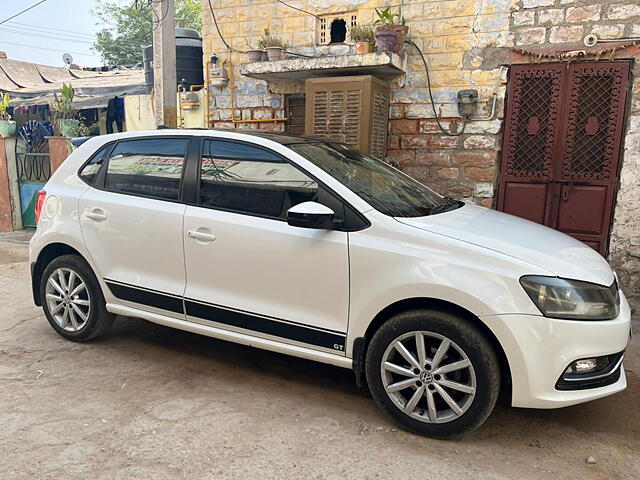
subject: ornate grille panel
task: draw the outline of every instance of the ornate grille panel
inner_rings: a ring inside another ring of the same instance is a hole
[[[618,148],[620,142],[622,122],[621,107],[621,89],[626,88],[627,80],[627,69],[620,65],[610,65],[601,66],[595,64],[587,66],[576,66],[570,71],[569,83],[570,87],[566,125],[566,133],[563,137],[565,142],[563,150],[561,177],[566,180],[581,181],[606,181],[616,175]]]
[[[556,66],[537,66],[513,67],[512,75],[510,111],[511,122],[506,133],[507,141],[505,155],[506,165],[505,172],[508,177],[523,177],[543,179],[550,178],[552,171],[553,149],[558,127],[559,103],[562,70]]]

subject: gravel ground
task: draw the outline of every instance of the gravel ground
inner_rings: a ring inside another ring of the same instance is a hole
[[[636,335],[626,359],[629,388],[620,394],[580,406],[545,411],[517,409],[499,404],[490,419],[478,430],[458,441],[439,441],[412,435],[394,427],[378,410],[365,390],[356,389],[351,371],[211,339],[133,319],[120,318],[107,336],[85,345],[64,340],[51,329],[39,308],[32,305],[25,245],[0,239],[0,479],[256,479],[389,479],[404,478],[491,479],[640,479],[640,357]]]

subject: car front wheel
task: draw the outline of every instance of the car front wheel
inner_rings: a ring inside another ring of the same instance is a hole
[[[498,362],[492,348],[480,331],[462,318],[447,312],[431,310],[420,310],[400,313],[381,326],[374,335],[367,350],[366,363],[367,380],[374,398],[379,407],[402,427],[415,433],[437,438],[451,438],[473,430],[483,423],[493,409],[498,396],[500,375]]]

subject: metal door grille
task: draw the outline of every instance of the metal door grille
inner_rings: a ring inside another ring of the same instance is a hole
[[[625,100],[630,66],[629,62],[593,62],[578,64],[517,65],[511,68],[508,90],[508,100],[498,205],[499,209],[557,229],[583,241],[606,256],[615,194],[624,119]]]
[[[612,168],[617,164],[618,146],[621,140],[621,130],[618,126],[620,114],[625,105],[621,102],[621,90],[627,86],[627,69],[620,65],[594,66],[578,66],[569,72],[570,96],[567,114],[565,144],[563,149],[562,178],[569,180],[606,180],[616,175]]]
[[[506,134],[508,141],[505,160],[506,164],[506,175],[513,177],[547,178],[551,177],[551,171],[554,143],[556,139],[558,126],[560,88],[562,71],[553,65],[548,68],[538,69],[521,69],[514,72],[511,107],[509,115],[512,121],[508,124]]]

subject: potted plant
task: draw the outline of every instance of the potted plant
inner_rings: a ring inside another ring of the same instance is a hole
[[[387,52],[400,53],[402,49],[409,28],[405,24],[405,19],[402,15],[400,10],[396,13],[391,13],[391,6],[387,6],[384,10],[375,9],[378,18],[374,23],[378,25],[375,29],[375,39],[376,49],[381,52]]]
[[[351,28],[351,39],[355,42],[356,48],[356,53],[362,54],[371,53],[373,49],[374,32],[372,27],[356,25]]]
[[[269,29],[265,29],[265,33],[261,40],[263,47],[266,49],[269,61],[273,61],[282,60],[285,58],[285,51],[288,45],[279,37],[270,33]]]
[[[74,98],[75,92],[71,84],[67,84],[63,83],[59,94],[54,92],[55,99],[51,109],[55,112],[56,123],[61,136],[70,137],[76,136],[80,123],[77,110],[73,107],[72,103]]]
[[[261,45],[262,41],[258,41],[258,48],[254,48],[250,45],[248,41],[247,42],[248,49],[246,53],[247,53],[248,61],[251,62],[258,62],[262,61],[262,58],[263,48]]]
[[[8,112],[8,108],[10,99],[8,92],[3,95],[0,95],[0,135],[5,136],[14,136],[16,128],[16,123],[11,117]]]

